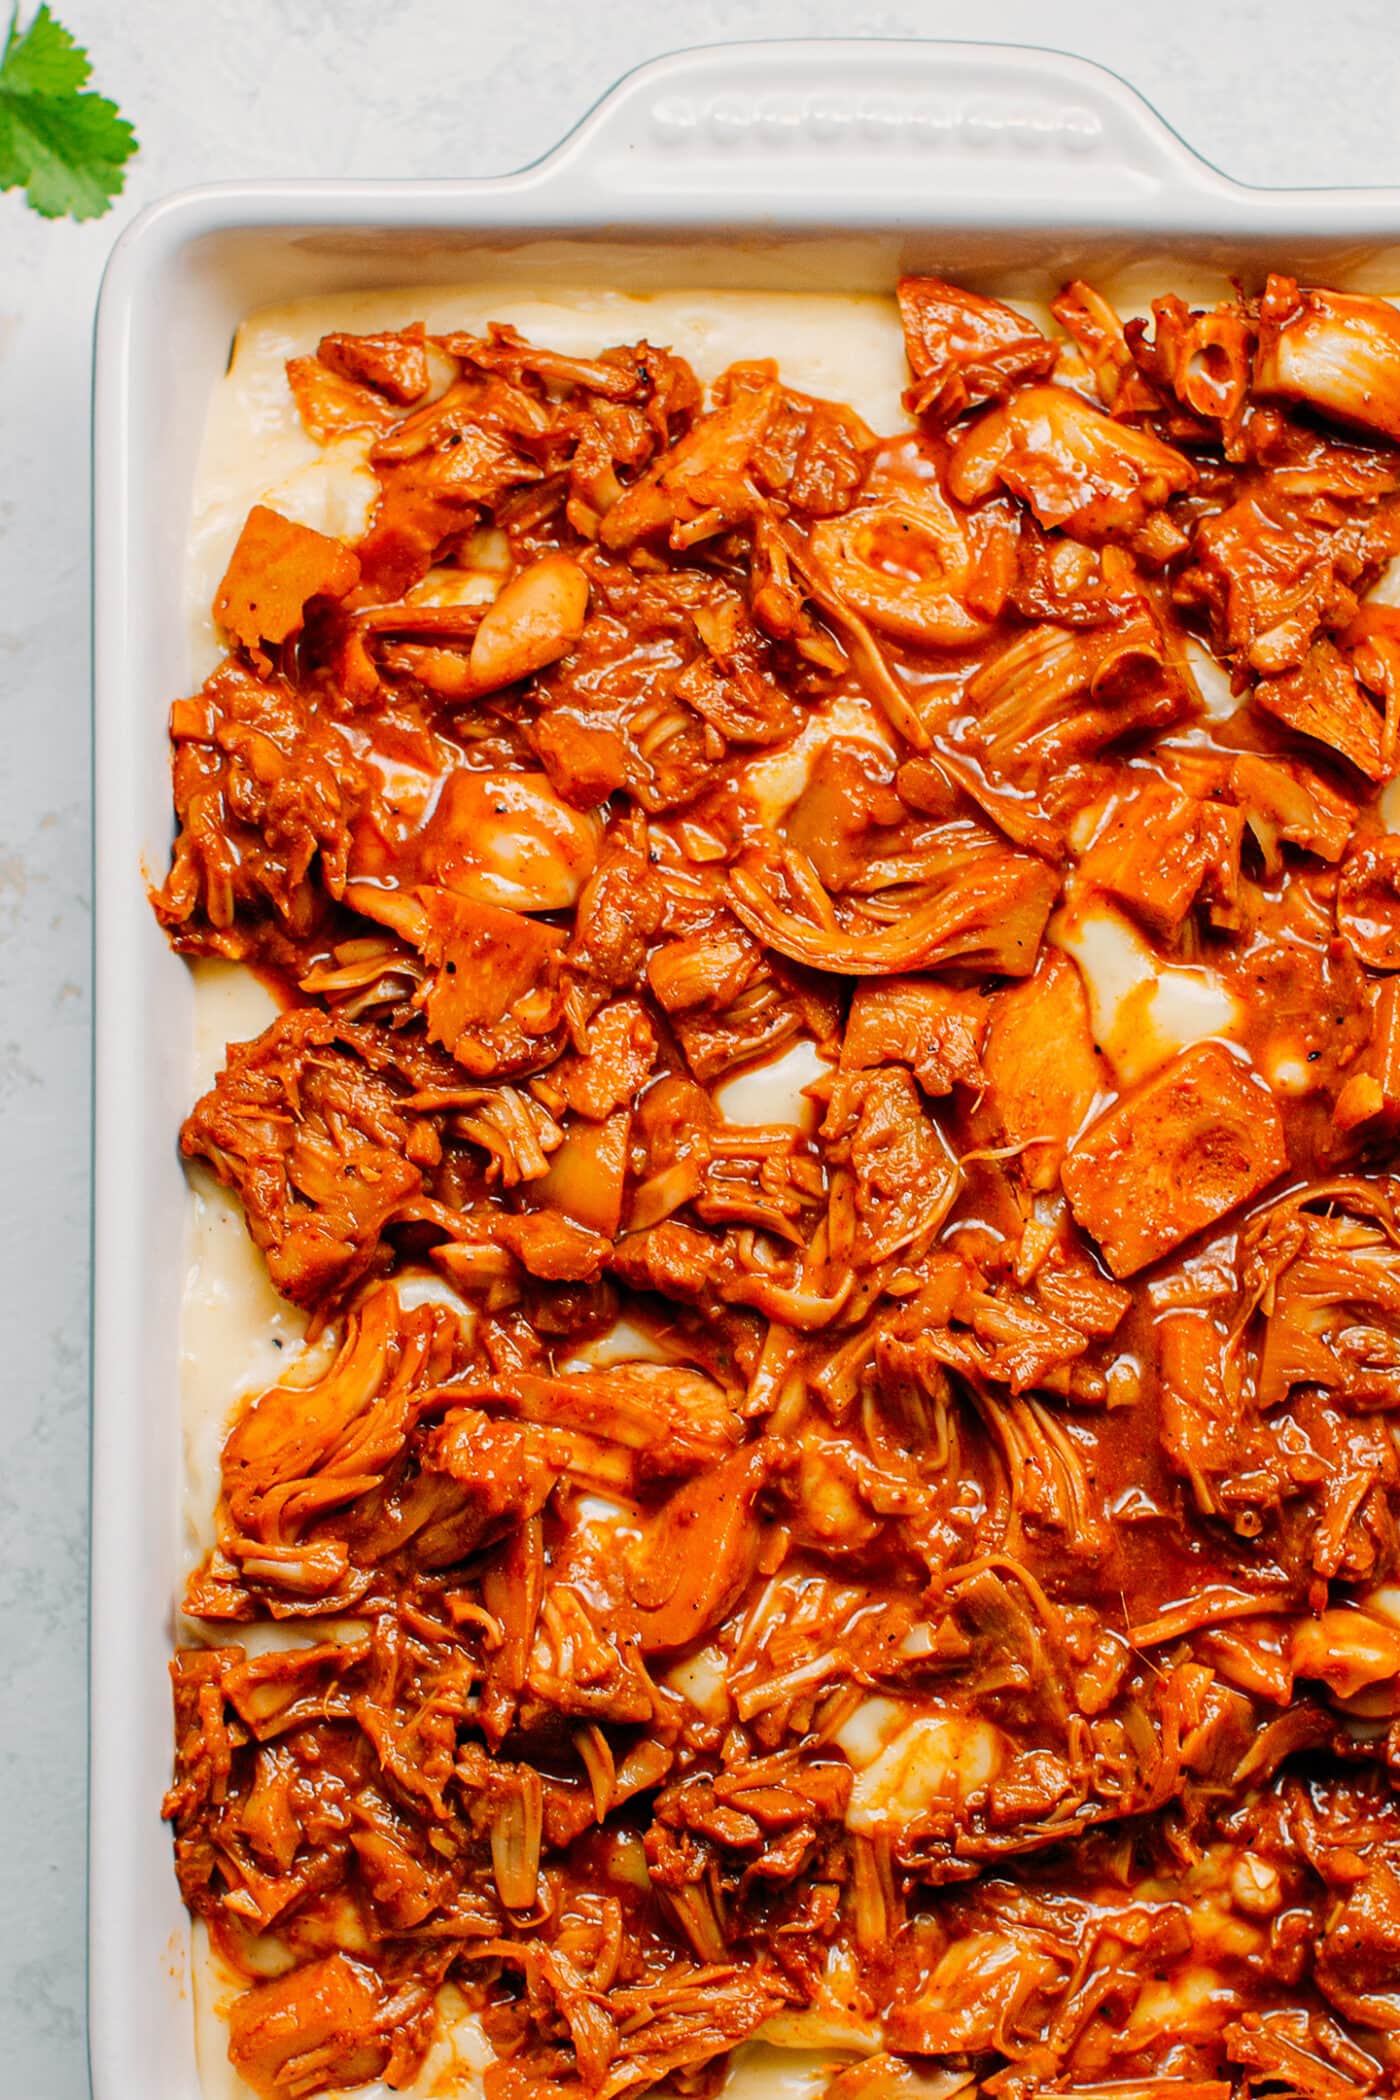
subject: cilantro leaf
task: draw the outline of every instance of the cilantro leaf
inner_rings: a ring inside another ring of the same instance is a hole
[[[124,185],[124,164],[136,149],[135,133],[108,98],[83,90],[92,70],[86,53],[54,17],[45,0],[23,34],[13,17],[0,64],[0,191],[23,186],[29,206],[48,218],[69,215],[78,221],[103,214]]]
[[[45,3],[23,36],[18,35],[18,22],[12,19],[3,60],[3,83],[6,88],[25,95],[64,95],[84,88],[92,70],[86,53],[77,45],[69,32],[52,17]]]

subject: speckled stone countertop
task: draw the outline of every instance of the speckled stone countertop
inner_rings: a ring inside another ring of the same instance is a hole
[[[1390,0],[1176,0],[1169,8],[1086,0],[982,0],[974,10],[943,0],[696,0],[679,12],[638,0],[222,0],[56,0],[56,11],[94,56],[97,82],[137,125],[143,147],[116,211],[88,227],[40,223],[15,196],[0,197],[0,654],[4,732],[0,784],[0,1212],[4,1235],[0,1518],[0,2100],[78,2100],[88,2092],[84,2020],[90,955],[88,566],[90,342],[94,296],[112,240],[139,207],[177,187],[221,178],[280,175],[470,176],[513,168],[541,154],[623,71],[673,45],[796,34],[971,37],[1052,45],[1101,61],[1134,83],[1202,154],[1238,178],[1261,184],[1400,184],[1394,86],[1400,78],[1400,34]]]

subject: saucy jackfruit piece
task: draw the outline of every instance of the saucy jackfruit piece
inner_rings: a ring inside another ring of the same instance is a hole
[[[344,893],[353,821],[372,793],[367,775],[334,721],[322,715],[293,684],[277,676],[262,681],[230,657],[214,672],[196,697],[177,702],[171,712],[174,802],[179,826],[166,883],[151,901],[177,947],[239,956],[256,952],[262,927],[295,940],[310,933],[326,911],[326,897]]]
[[[511,1254],[532,1276],[547,1282],[598,1282],[611,1250],[606,1238],[575,1220],[549,1211],[511,1213],[495,1209],[462,1213],[461,1241],[434,1249],[434,1262],[448,1276],[468,1287],[477,1275],[476,1246],[483,1242]]]
[[[945,747],[936,761],[926,756],[906,761],[895,770],[894,789],[908,811],[920,811],[945,819],[958,813],[968,803],[1010,844],[1027,849],[1054,866],[1064,861],[1067,846],[1061,826],[1041,810],[1036,800],[990,778],[983,767]]]
[[[375,438],[369,462],[379,482],[379,495],[359,551],[365,579],[386,596],[398,596],[415,584],[450,545],[471,531],[482,512],[493,513],[511,491],[541,481],[544,471],[532,452],[550,436],[551,418],[545,406],[501,379],[458,379],[443,395],[413,410]]]
[[[449,1532],[453,1557],[482,1549],[534,1516],[545,1506],[564,1472],[566,1454],[552,1438],[530,1427],[496,1419],[475,1406],[452,1404],[455,1394],[450,1386],[441,1395],[447,1409],[440,1422],[428,1431],[421,1448],[420,1463],[428,1473],[446,1475],[464,1490],[460,1514],[445,1506],[435,1521]]]
[[[492,322],[483,337],[457,332],[439,339],[442,350],[456,357],[465,370],[498,376],[548,408],[550,431],[543,461],[549,472],[537,503],[527,493],[517,519],[527,530],[535,516],[555,514],[561,501],[569,528],[587,540],[596,540],[602,520],[656,455],[685,434],[700,403],[700,388],[686,360],[644,342],[607,349],[596,358],[577,357],[529,342],[510,326]]]
[[[528,726],[531,740],[559,792],[584,807],[622,788],[650,813],[666,812],[695,800],[730,747],[762,746],[785,740],[799,727],[800,713],[776,672],[771,648],[731,584],[696,567],[634,570],[596,555],[590,560],[591,614],[577,646],[530,690],[539,712]]]
[[[1262,2082],[1295,2090],[1324,2092],[1338,2100],[1358,2100],[1372,2081],[1371,2065],[1351,2058],[1351,2044],[1334,2022],[1304,2011],[1281,2007],[1234,2022],[1223,2031],[1231,2065],[1238,2063]],[[1200,2100],[1211,2100],[1203,2093]]]
[[[397,331],[362,334],[330,333],[320,339],[316,355],[324,365],[358,383],[371,387],[398,405],[407,406],[417,402],[429,389],[430,373],[425,332],[422,323]]]
[[[565,938],[563,933],[524,914],[476,901],[441,888],[420,888],[415,900],[427,923],[419,946],[432,975],[417,995],[425,1014],[429,1041],[442,1045],[465,1070],[480,1076],[525,1070],[552,1060],[560,1045],[555,1033],[561,1020],[560,960]]]
[[[810,969],[862,977],[900,974],[949,964],[1014,976],[1030,974],[1059,885],[1058,873],[1030,855],[976,850],[929,885],[930,894],[890,922],[850,912],[844,925],[804,857],[789,850],[781,855],[748,851],[729,871],[730,898],[735,913],[760,942]]]
[[[1339,637],[1340,646],[1350,653],[1351,663],[1360,683],[1379,700],[1382,710],[1382,758],[1388,774],[1394,771],[1400,743],[1400,608],[1380,602],[1373,596],[1362,603],[1355,617]]]
[[[1001,302],[930,276],[905,276],[898,281],[897,294],[907,357],[914,380],[904,399],[911,414],[925,416],[939,424],[953,422],[970,408],[1004,397],[1029,380],[1046,378],[1054,367],[1058,349],[1035,325]]]
[[[593,870],[579,895],[566,961],[570,967],[609,990],[632,989],[642,971],[650,943],[661,929],[667,901],[650,856],[645,821],[636,814],[627,821],[613,821],[608,827]]]
[[[626,1231],[614,1247],[611,1271],[634,1291],[652,1293],[680,1304],[712,1311],[739,1280],[739,1266],[733,1248],[719,1237],[674,1217],[665,1217],[660,1223]]]
[[[692,933],[683,934],[654,949],[645,966],[651,991],[667,1016],[693,1077],[705,1084],[774,1051],[806,1029],[823,1040],[835,1032],[836,1018],[829,995],[800,970],[775,960],[743,926],[722,910]]]
[[[463,372],[444,392],[401,418],[371,449],[371,462],[375,467],[418,460],[438,479],[436,485],[459,500],[490,505],[519,478],[536,479],[540,469],[529,448],[547,445],[555,425],[550,406],[540,395],[498,376]]]
[[[1143,375],[1120,317],[1103,295],[1083,280],[1074,280],[1051,301],[1051,312],[1073,342],[1088,367],[1101,402],[1112,413],[1124,416],[1162,408],[1162,392]]]
[[[1400,314],[1388,300],[1322,288],[1301,288],[1290,276],[1270,275],[1260,307],[1259,341],[1252,380],[1256,394],[1299,402],[1337,420],[1395,440],[1400,438]]]
[[[1332,864],[1341,859],[1356,821],[1356,807],[1298,759],[1269,758],[1257,753],[1242,753],[1231,762],[1228,791],[1243,811],[1269,876],[1277,876],[1283,865],[1281,843],[1293,844]]]
[[[399,596],[418,583],[474,530],[481,515],[481,506],[441,485],[447,476],[434,472],[431,463],[411,460],[386,462],[377,472],[380,492],[375,507],[372,532],[359,542],[365,582],[386,596]],[[484,488],[515,486],[534,477],[500,437],[480,437],[470,449],[478,470],[474,477],[462,477]]]
[[[1307,922],[1307,909],[1297,897],[1297,915],[1280,927],[1255,931],[1245,988],[1263,1024],[1248,1031],[1256,1063],[1280,1094],[1288,1126],[1292,1164],[1302,1171],[1327,1172],[1347,1156],[1348,1148],[1337,1143],[1332,1114],[1335,1102],[1371,1036],[1364,972],[1343,940],[1298,938]]]
[[[608,2025],[601,2027],[577,1968],[550,1963],[545,2032],[556,2032],[560,2022],[568,2029],[568,2045],[531,2043],[510,2058],[487,2068],[485,2100],[562,2100],[578,2070],[588,2067],[604,2042],[616,2053],[600,2092],[650,2089],[699,2064],[717,2063],[789,2001],[763,1965],[725,1962],[718,1977],[712,1957],[717,1929],[713,1907],[696,1883],[683,1883],[691,1931],[683,1937],[684,1955],[662,1972],[630,1986],[616,1985],[609,1995]],[[710,1954],[696,1961],[690,1939],[702,1930],[695,1921],[706,1914],[710,1923],[702,1941]],[[651,1878],[665,1894],[660,1872],[652,1868]]]
[[[647,961],[647,973],[653,992],[668,1013],[682,1013],[701,1005],[723,1012],[750,981],[762,952],[757,943],[735,922],[722,915],[699,933],[686,935],[655,950]]]
[[[340,1348],[326,1373],[311,1383],[278,1384],[241,1412],[221,1452],[221,1549],[238,1563],[245,1583],[261,1580],[298,1595],[325,1596],[342,1584],[350,1563],[348,1549],[340,1540],[313,1536],[319,1520],[376,1489],[409,1440],[414,1395],[451,1374],[461,1356],[460,1335],[453,1315],[431,1306],[404,1309],[391,1285],[372,1290],[348,1316]]]
[[[563,396],[576,410],[586,401],[590,412],[601,403],[636,403],[654,442],[665,445],[682,433],[701,398],[698,381],[684,358],[644,341],[607,348],[595,357],[575,355],[529,341],[508,323],[490,322],[482,335],[457,330],[438,339],[443,350],[466,366],[505,377],[511,384],[552,400]]]
[[[212,604],[213,618],[244,649],[257,668],[266,673],[272,664],[264,645],[278,646],[303,629],[309,604],[316,599],[343,600],[359,582],[359,558],[344,542],[287,519],[261,503],[250,510]]]
[[[604,546],[618,551],[662,535],[676,548],[687,548],[749,518],[754,506],[754,493],[745,473],[782,401],[773,368],[749,367],[754,383],[735,388],[726,399],[723,379],[716,388],[721,402],[701,417],[625,491],[603,520],[599,535]]]
[[[466,1392],[474,1402],[504,1408],[521,1421],[613,1445],[636,1456],[636,1483],[681,1476],[718,1464],[743,1440],[743,1425],[738,1396],[689,1365],[623,1361],[590,1371],[546,1376],[523,1371],[478,1384],[466,1380]]]
[[[1294,496],[1282,471],[1251,486],[1221,510],[1203,516],[1192,538],[1192,562],[1173,586],[1179,602],[1207,608],[1220,650],[1265,677],[1273,677],[1302,665],[1318,632],[1343,629],[1356,613],[1359,593],[1400,545],[1396,513],[1389,504],[1363,506]]]
[[[1115,422],[1081,396],[1057,385],[1034,385],[988,412],[959,439],[949,463],[948,486],[958,501],[974,505],[1002,485],[1029,506],[1040,525],[1088,542],[1130,535],[1174,495],[1193,488],[1198,475],[1188,459],[1145,429]]]
[[[588,1022],[585,1045],[552,1067],[547,1081],[536,1086],[537,1093],[547,1087],[548,1102],[556,1114],[564,1106],[590,1121],[601,1122],[637,1100],[658,1056],[657,1034],[645,1008],[635,999],[618,999],[602,1007]]]
[[[393,2029],[402,2012],[398,2007],[386,2015],[388,1998],[376,1969],[342,1953],[335,1953],[254,1986],[233,2001],[229,2011],[229,2057],[236,2072],[265,2100],[296,2100],[332,2085],[355,2085],[382,2075],[396,2051]]]
[[[498,372],[517,387],[534,383],[536,389],[553,390],[556,394],[581,392],[620,401],[648,391],[644,355],[649,346],[642,344],[631,350],[614,348],[595,358],[572,356],[544,345],[534,345],[508,324],[491,322],[483,336],[457,330],[441,338],[442,348],[461,362],[485,372]]]
[[[1337,892],[1337,923],[1339,932],[1358,959],[1370,969],[1386,972],[1400,970],[1400,835],[1382,834],[1355,843],[1341,867]]]
[[[890,751],[867,740],[835,736],[824,742],[814,757],[801,790],[783,814],[780,827],[783,840],[803,854],[827,890],[872,895],[884,889],[901,888],[921,875],[936,873],[952,852],[978,838],[976,833],[945,822],[959,810],[956,791],[946,777],[939,782],[940,793],[925,793],[924,800],[937,802],[931,818],[906,803],[896,784],[899,774]]]
[[[413,1214],[424,1194],[424,1171],[442,1156],[433,1123],[404,1104],[410,1090],[397,1075],[395,1040],[377,1029],[335,1021],[313,1009],[296,1009],[279,1017],[254,1041],[229,1046],[228,1059],[213,1088],[201,1098],[181,1128],[181,1150],[188,1159],[203,1159],[239,1197],[251,1237],[264,1253],[273,1282],[284,1295],[309,1309],[341,1296],[382,1258],[384,1235],[393,1223]]]
[[[785,389],[753,456],[754,477],[763,493],[811,519],[835,517],[849,508],[865,480],[875,436],[850,408]]]
[[[1318,1948],[1317,1973],[1320,1989],[1335,2008],[1359,2024],[1388,2034],[1400,2029],[1400,1990],[1396,1981],[1400,1949],[1400,1871],[1393,1856],[1373,1859],[1359,1884],[1347,1894]],[[1397,382],[1400,386],[1400,344],[1397,340]],[[1394,413],[1400,427],[1400,405],[1398,401]]]
[[[628,1622],[646,1654],[676,1649],[702,1638],[733,1604],[754,1570],[760,1537],[753,1520],[753,1506],[766,1477],[770,1458],[759,1448],[744,1448],[714,1464],[667,1499],[635,1544],[624,1549],[622,1568]]]
[[[1273,1500],[1277,1488],[1265,1465],[1247,1378],[1237,1350],[1230,1349],[1220,1324],[1206,1311],[1184,1308],[1159,1322],[1155,1335],[1161,1384],[1160,1440],[1171,1464],[1190,1484],[1196,1507],[1202,1514],[1221,1515],[1230,1507],[1230,1475],[1262,1477],[1264,1496]]]
[[[921,1326],[913,1340],[901,1340],[891,1358],[912,1368],[925,1359],[952,1369],[975,1383],[978,1407],[1008,1469],[1010,1493],[1019,1517],[1052,1527],[1075,1540],[1075,1551],[1102,1551],[1107,1538],[1079,1452],[1064,1437],[1038,1400],[1025,1409],[1009,1408],[987,1389],[1004,1384],[1012,1396],[1053,1392],[1082,1401],[1104,1400],[1107,1389],[1101,1375],[1082,1362],[1095,1342],[1114,1332],[1127,1308],[1125,1295],[1090,1273],[1082,1259],[1065,1253],[1062,1262],[1042,1268],[1028,1292],[1007,1277],[969,1279],[940,1323]]]
[[[1244,1060],[1218,1042],[1197,1044],[1091,1125],[1064,1161],[1061,1178],[1077,1223],[1098,1243],[1114,1276],[1130,1275],[1239,1206],[1283,1172],[1288,1164],[1280,1116],[1270,1093]]]
[[[345,437],[381,433],[398,420],[395,406],[382,392],[333,367],[318,356],[298,356],[286,362],[286,378],[301,421],[308,435],[318,444],[329,445]]]
[[[876,1071],[840,1075],[835,1081],[821,1135],[828,1161],[849,1172],[851,1218],[832,1231],[834,1257],[865,1266],[924,1251],[945,1219],[959,1188],[959,1171],[945,1135],[924,1109],[910,1073],[900,1068],[890,1066]],[[833,1193],[833,1215],[839,1200]]]
[[[1258,1377],[1259,1403],[1268,1409],[1281,1403],[1295,1386],[1316,1385],[1361,1407],[1392,1406],[1400,1389],[1400,1244],[1393,1204],[1393,1184],[1338,1183],[1288,1200],[1265,1217],[1250,1235],[1244,1279],[1247,1298],[1260,1302],[1265,1323]]]
[[[673,1075],[659,1079],[640,1101],[634,1124],[632,1159],[636,1177],[628,1206],[628,1225],[635,1234],[688,1207],[702,1223],[724,1227],[729,1242],[735,1229],[749,1227],[799,1248],[804,1244],[825,1194],[819,1162],[792,1121],[727,1126],[700,1088]]]
[[[965,691],[976,720],[973,737],[996,772],[1017,781],[1041,781],[1047,769],[1094,756],[1121,738],[1167,727],[1190,711],[1192,701],[1158,620],[1144,597],[1127,604],[1115,620],[1081,630],[1045,621],[1027,629],[976,665]]]
[[[947,1095],[956,1083],[976,1090],[984,1083],[980,1059],[990,1014],[988,996],[980,990],[956,988],[931,978],[889,976],[856,983],[841,1040],[840,1061],[843,1072],[871,1069],[894,1063],[909,1065],[924,1092],[932,1096]]]
[[[1004,580],[998,592],[989,557],[988,533],[976,520],[955,510],[934,480],[898,494],[860,503],[840,517],[817,525],[809,540],[809,553],[820,566],[830,592],[878,630],[920,647],[952,649],[964,648],[988,638],[1011,578],[1015,542],[1008,538],[1000,566]]]
[[[761,747],[780,743],[796,731],[800,717],[773,671],[772,657],[764,638],[737,594],[713,592],[708,603],[695,603],[689,616],[703,650],[674,681],[674,695],[701,718],[713,735],[732,745]]]
[[[1043,2024],[1043,2012],[1037,2017],[1030,2011],[1062,1981],[1062,1968],[1050,1948],[1038,1946],[1029,1934],[1013,1935],[989,1931],[959,1937],[941,1954],[919,1995],[895,2002],[883,2024],[887,2043],[893,2050],[927,2056],[982,2052],[1010,2044],[1016,2031],[1032,2032]]]
[[[1163,940],[1175,939],[1205,880],[1211,845],[1201,803],[1168,781],[1130,776],[1125,792],[1115,801],[1106,820],[1078,867],[1079,882],[1114,897]]]
[[[1293,731],[1317,741],[1348,761],[1371,782],[1387,778],[1382,717],[1359,683],[1345,655],[1324,636],[1313,642],[1299,667],[1280,676],[1259,679],[1251,689],[1252,703]]]
[[[1209,310],[1190,309],[1181,298],[1170,294],[1153,300],[1151,333],[1141,321],[1130,322],[1126,333],[1138,371],[1149,385],[1176,399],[1190,419],[1221,425],[1220,436],[1228,454],[1238,437],[1240,423],[1249,398],[1257,330],[1251,315],[1239,305],[1219,305]]]
[[[1095,1045],[1086,992],[1078,968],[1066,954],[1047,947],[1033,976],[994,994],[981,1062],[985,1086],[974,1120],[975,1129],[996,1147],[1019,1147],[1020,1171],[1030,1189],[1044,1192],[1056,1187],[1065,1152],[1083,1125],[1106,1079]]]

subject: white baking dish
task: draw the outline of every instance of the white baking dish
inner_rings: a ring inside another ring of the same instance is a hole
[[[640,287],[886,289],[900,268],[925,267],[1034,297],[1070,277],[1153,263],[1159,283],[1195,263],[1257,279],[1271,263],[1391,292],[1400,289],[1400,192],[1251,192],[1204,166],[1123,83],[1094,67],[1049,53],[969,45],[833,42],[737,46],[683,54],[634,73],[545,161],[506,179],[444,183],[247,184],[192,191],[147,211],[118,244],[102,292],[97,343],[96,540],[97,993],[91,1788],[91,2053],[95,2100],[195,2100],[196,2088],[185,1921],[157,1808],[171,1761],[167,1671],[172,1601],[182,1577],[177,1353],[185,1215],[174,1135],[190,1094],[192,1007],[186,968],[168,949],[145,900],[144,875],[162,870],[170,834],[165,709],[190,678],[182,580],[195,462],[206,405],[240,319],[252,309],[299,294],[470,278]]]

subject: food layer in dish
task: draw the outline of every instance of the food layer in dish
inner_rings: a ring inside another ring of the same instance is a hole
[[[1128,315],[1079,282],[1039,316],[925,277],[880,300],[577,301],[508,316],[446,293],[307,336],[305,313],[266,321],[240,349],[215,429],[196,560],[224,656],[172,714],[177,842],[155,909],[202,974],[207,1084],[182,1128],[199,1207],[188,1333],[195,1558],[176,1673],[176,1868],[227,1984],[231,2073],[261,2095],[483,2079],[489,2099],[708,2090],[754,2042],[800,2051],[797,2084],[838,2100],[897,2093],[1290,2089],[1337,2100],[1394,2083],[1400,1841],[1388,1756],[1400,1650],[1394,1571],[1400,1280],[1393,1160],[1400,1104],[1400,852],[1384,821],[1400,731],[1400,622],[1387,583],[1400,540],[1400,322],[1387,304],[1273,278],[1258,293]]]

